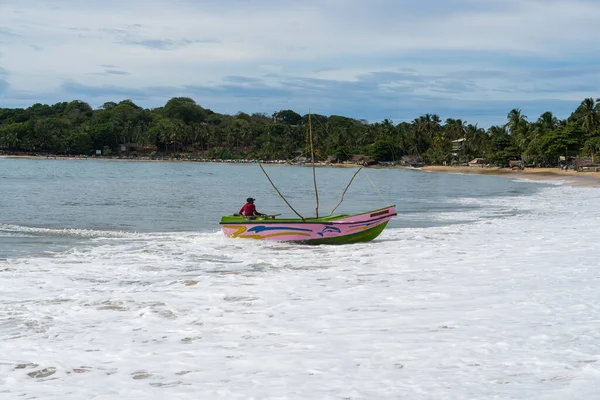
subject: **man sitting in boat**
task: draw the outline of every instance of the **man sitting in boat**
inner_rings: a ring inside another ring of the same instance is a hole
[[[251,198],[247,198],[247,202],[240,210],[239,214],[243,216],[249,217],[262,216],[267,215],[257,211],[255,206],[254,203],[255,199]]]

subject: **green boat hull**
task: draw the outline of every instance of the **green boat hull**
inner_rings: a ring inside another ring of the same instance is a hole
[[[388,223],[387,221],[383,223],[374,227],[351,235],[335,237],[331,237],[316,239],[312,239],[304,241],[294,241],[297,243],[312,245],[320,245],[324,244],[331,245],[338,245],[365,242],[371,241],[380,235],[387,225]]]

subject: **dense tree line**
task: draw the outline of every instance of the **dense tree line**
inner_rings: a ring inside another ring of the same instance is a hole
[[[194,157],[230,159],[238,158],[255,159],[289,159],[306,154],[308,115],[301,115],[292,110],[282,110],[272,115],[239,113],[235,115],[223,115],[204,108],[191,99],[179,97],[170,99],[162,108],[145,109],[126,99],[118,103],[110,102],[95,110],[86,103],[78,100],[51,105],[35,104],[28,108],[0,108],[0,151],[36,154],[95,154],[97,150],[102,150],[103,155],[115,155],[121,151],[121,145],[134,143],[155,155],[185,154]],[[482,157],[493,163],[506,163],[510,160],[523,159],[545,165],[554,165],[561,156],[588,155],[600,149],[600,99],[587,98],[567,119],[559,120],[549,111],[531,121],[517,108],[508,112],[506,124],[483,129],[459,119],[447,119],[443,122],[437,114],[426,114],[411,121],[394,124],[389,120],[373,123],[341,116],[311,115],[315,149],[319,160],[333,155],[341,160],[348,159],[351,154],[364,154],[380,161],[397,161],[406,156],[432,164],[448,162],[463,162],[476,157]],[[455,142],[462,139],[462,147]]]

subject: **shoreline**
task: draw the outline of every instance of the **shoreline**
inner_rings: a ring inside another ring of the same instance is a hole
[[[427,172],[484,175],[489,175],[517,179],[523,179],[537,181],[556,181],[563,182],[567,185],[574,187],[589,187],[600,188],[600,172],[578,172],[574,170],[563,170],[556,168],[526,168],[522,170],[513,170],[509,168],[490,167],[444,166],[425,166],[420,169]]]
[[[578,172],[574,170],[563,170],[556,168],[526,168],[522,170],[513,170],[509,168],[491,167],[443,166],[429,165],[417,168],[401,165],[374,165],[365,168],[376,169],[403,169],[428,172],[460,174],[489,175],[517,179],[523,179],[535,181],[557,181],[573,187],[585,187],[600,188],[600,172]],[[129,158],[95,157],[63,156],[55,156],[11,155],[0,155],[0,158],[26,159],[73,160],[110,161],[127,162],[185,162],[215,164],[257,164],[257,162],[242,162],[226,160],[169,159]],[[348,168],[357,168],[362,166],[358,164],[332,164],[316,163],[315,167]],[[310,166],[310,164],[291,164],[283,162],[267,162],[262,163],[273,165]]]

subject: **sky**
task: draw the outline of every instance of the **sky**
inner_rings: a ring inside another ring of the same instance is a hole
[[[84,100],[96,109],[105,102],[129,99],[146,108],[160,107],[171,97],[186,96],[212,111],[229,114],[262,112],[269,114],[284,109],[328,115],[342,115],[374,122],[388,118],[395,123],[410,121],[426,113],[437,114],[442,118],[460,118],[481,127],[505,123],[508,111],[519,107],[531,122],[547,110],[564,119],[587,97],[600,97],[600,0],[269,0],[0,0],[0,107],[27,107],[35,103],[51,104],[62,101]]]

